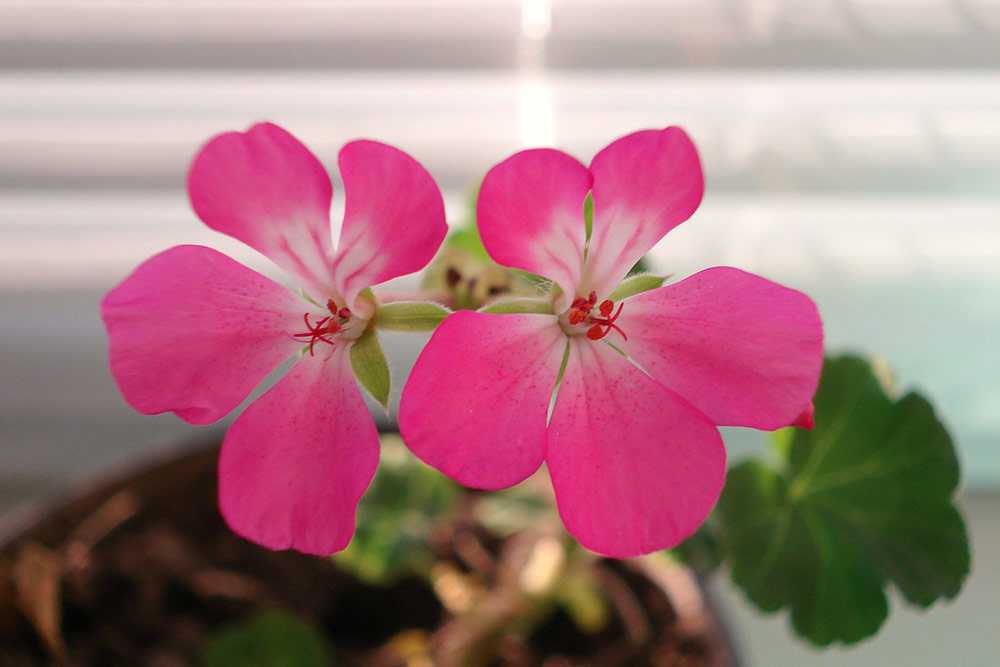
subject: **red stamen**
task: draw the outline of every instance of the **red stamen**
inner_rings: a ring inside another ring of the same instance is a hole
[[[612,324],[608,324],[608,332],[613,329],[614,330],[621,335],[624,340],[627,341],[627,336],[616,324],[610,323]]]
[[[605,337],[614,329],[624,340],[628,340],[627,336],[622,329],[615,324],[623,309],[623,303],[618,304],[617,310],[614,310],[614,301],[605,298],[597,307],[601,316],[596,316],[592,313],[597,301],[596,293],[592,291],[586,300],[579,296],[574,300],[567,316],[568,322],[572,325],[587,324],[591,325],[586,334],[590,340],[599,340]]]
[[[336,333],[341,329],[341,325],[334,320],[330,316],[326,316],[318,320],[315,324],[311,322],[309,312],[304,314],[303,318],[307,331],[292,334],[292,338],[308,338],[308,344],[310,356],[314,356],[314,346],[317,341],[321,341],[335,347],[336,341],[327,337],[328,335]],[[332,304],[333,309],[332,314],[336,314],[336,305],[331,298],[328,302],[328,307]]]
[[[338,315],[343,319],[348,319],[351,315],[351,311],[347,307],[339,308]]]

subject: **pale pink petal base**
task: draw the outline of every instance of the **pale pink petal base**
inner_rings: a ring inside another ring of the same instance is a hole
[[[192,163],[188,176],[188,190],[191,203],[197,215],[211,228],[241,240],[270,258],[279,266],[298,277],[316,299],[323,301],[332,294],[333,278],[330,263],[332,258],[329,216],[333,188],[321,162],[290,133],[271,123],[253,125],[247,132],[227,132],[214,137],[199,152]]]
[[[661,130],[639,131],[616,140],[600,151],[591,162],[590,170],[593,176],[594,218],[587,263],[588,281],[583,290],[593,289],[602,298],[611,292],[625,276],[632,266],[668,232],[691,216],[700,204],[704,189],[703,174],[696,148],[684,131],[676,126]]]
[[[814,302],[804,294],[735,268],[717,267],[697,273],[681,282],[639,294],[626,300],[618,323],[629,337],[624,349],[655,379],[687,399],[718,425],[743,426],[771,430],[792,424],[807,409],[816,390],[823,359],[823,327]]]
[[[322,346],[315,357],[304,356],[284,378],[252,404],[231,426],[225,438],[219,464],[219,496],[221,512],[232,530],[247,539],[274,550],[289,549],[320,556],[340,551],[349,544],[355,529],[356,506],[373,477],[379,459],[379,442],[375,425],[362,399],[351,370],[348,348]]]
[[[585,166],[568,154],[552,149],[533,149],[517,153],[492,168],[485,177],[479,193],[477,207],[477,224],[485,247],[493,259],[503,265],[528,271],[551,279],[562,288],[564,303],[559,306],[559,310],[567,307],[580,280],[583,262],[585,235],[583,204],[591,183],[590,175]]]
[[[106,295],[101,305],[102,317],[108,332],[110,369],[125,399],[138,411],[147,415],[171,411],[194,425],[210,423],[229,413],[273,370],[302,346],[289,335],[300,326],[305,304],[284,287],[210,248],[199,246],[176,246],[149,259]]]
[[[370,140],[359,140],[346,144],[340,152],[338,161],[346,195],[346,209],[334,266],[336,290],[352,309],[361,309],[355,298],[365,288],[420,270],[432,259],[447,232],[443,201],[439,188],[425,168],[409,155],[391,146]]]
[[[539,467],[544,456],[546,417],[551,394],[565,348],[565,337],[552,315],[501,315],[460,311],[451,315],[440,325],[416,362],[402,394],[399,422],[405,444],[421,459],[466,486],[491,490],[507,487],[525,479]]]
[[[688,403],[649,378],[608,346],[578,337],[573,340],[569,359],[549,429],[546,458],[556,495],[559,512],[569,532],[588,549],[613,558],[632,557],[675,546],[698,529],[716,503],[724,483],[726,458],[722,440],[712,423]]]

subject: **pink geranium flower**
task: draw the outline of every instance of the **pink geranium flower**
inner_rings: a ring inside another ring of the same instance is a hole
[[[441,194],[429,173],[410,156],[388,145],[366,140],[350,142],[340,150],[338,163],[348,200],[337,250],[332,245],[329,216],[332,194],[331,181],[319,160],[291,134],[272,124],[257,124],[245,133],[224,133],[210,140],[196,156],[188,175],[188,191],[194,211],[209,227],[247,243],[300,281],[310,301],[210,248],[191,245],[172,247],[142,264],[102,300],[102,315],[109,334],[111,371],[128,403],[145,415],[171,411],[192,424],[212,423],[231,411],[278,365],[304,350],[289,372],[238,417],[226,434],[219,463],[220,509],[233,531],[272,549],[292,548],[311,554],[329,554],[344,548],[354,533],[356,506],[374,474],[379,454],[377,431],[353,375],[349,352],[354,342],[368,329],[377,305],[363,291],[368,287],[420,269],[433,257],[447,231]]]
[[[497,490],[522,481],[546,461],[562,519],[570,532],[587,548],[614,557],[633,556],[676,545],[699,527],[719,497],[725,476],[725,453],[717,425],[775,429],[806,418],[822,363],[822,325],[814,304],[806,295],[731,267],[710,268],[675,284],[638,293],[617,302],[609,298],[630,269],[660,238],[694,213],[703,195],[703,175],[695,148],[682,129],[670,128],[660,131],[642,131],[620,138],[595,155],[589,169],[567,154],[552,149],[524,150],[492,168],[483,182],[478,201],[478,226],[486,249],[498,263],[549,277],[557,287],[550,313],[457,312],[444,321],[418,359],[403,394],[400,416],[401,434],[416,456],[467,486]],[[589,191],[593,198],[592,236],[585,238],[584,200]],[[562,363],[566,365],[549,418],[550,404]]]

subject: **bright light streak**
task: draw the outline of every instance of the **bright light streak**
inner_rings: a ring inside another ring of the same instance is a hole
[[[521,25],[521,31],[524,38],[535,40],[542,40],[548,35],[551,28],[551,0],[522,0]]]

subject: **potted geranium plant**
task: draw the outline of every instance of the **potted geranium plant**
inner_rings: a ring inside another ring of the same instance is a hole
[[[595,664],[732,664],[736,658],[696,579],[726,564],[751,603],[766,611],[788,608],[797,634],[818,645],[857,642],[875,633],[887,615],[886,587],[891,581],[909,602],[923,606],[957,594],[969,566],[967,536],[952,499],[960,477],[952,442],[928,402],[916,393],[897,398],[891,384],[857,356],[823,360],[823,324],[809,296],[737,269],[717,266],[676,282],[634,268],[658,239],[694,213],[704,193],[696,147],[680,128],[640,131],[613,141],[586,166],[554,148],[518,152],[489,171],[478,193],[475,220],[448,238],[441,195],[430,174],[411,156],[377,141],[351,141],[339,154],[347,204],[338,247],[330,235],[331,180],[320,162],[293,136],[271,123],[214,137],[198,152],[187,179],[192,206],[204,223],[259,250],[297,280],[294,292],[206,247],[178,246],[149,259],[109,293],[102,304],[113,374],[127,402],[143,413],[173,412],[192,424],[210,424],[234,410],[277,366],[294,357],[290,369],[238,417],[223,439],[218,466],[218,506],[232,536],[209,509],[215,478],[203,452],[153,476],[172,485],[105,487],[87,502],[79,526],[119,517],[87,539],[45,524],[7,547],[15,607],[50,653],[86,661],[143,647],[164,658],[222,664],[536,664],[553,656]],[[78,608],[103,597],[100,579],[123,574],[150,590],[148,624],[99,639],[68,624]],[[378,330],[433,332],[402,392],[398,437],[379,437],[361,392],[388,410],[391,375]],[[775,430],[774,456],[727,469],[719,425]],[[156,646],[156,609],[170,607],[171,584],[185,599],[189,636]],[[376,286],[428,266],[423,293],[393,300]],[[123,493],[147,499],[165,518],[119,506]],[[396,619],[372,629],[350,615]],[[308,574],[308,591],[286,574],[290,566]],[[554,492],[535,474],[544,461]],[[387,463],[370,491],[381,451]],[[103,539],[129,521],[133,530]],[[103,548],[111,561],[90,561]]]

